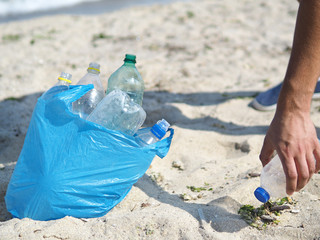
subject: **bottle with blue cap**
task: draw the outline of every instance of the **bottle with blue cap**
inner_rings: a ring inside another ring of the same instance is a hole
[[[72,75],[68,73],[64,72],[62,72],[58,78],[58,82],[52,87],[44,93],[43,94],[41,98],[45,100],[47,100],[51,98],[57,94],[67,90],[69,89],[69,85],[73,82],[71,82]]]
[[[155,143],[160,140],[164,137],[170,125],[165,119],[161,119],[163,120],[160,120],[154,125],[150,128],[147,128],[139,129],[135,135],[134,136],[136,140],[137,143],[141,146],[146,146]]]
[[[264,203],[270,200],[270,198],[276,199],[281,198],[287,196],[286,191],[286,180],[285,173],[284,173],[281,161],[278,155],[276,155],[262,170],[260,178],[260,184],[261,186],[256,189],[254,193],[255,197],[260,201]]]
[[[88,92],[83,96],[72,104],[73,111],[74,113],[79,115],[81,118],[86,119],[88,115],[92,112],[100,101],[104,98],[105,94],[99,75],[100,73],[100,67],[99,63],[91,62],[87,70],[87,73],[78,81],[77,85],[82,85],[93,84],[94,88]]]

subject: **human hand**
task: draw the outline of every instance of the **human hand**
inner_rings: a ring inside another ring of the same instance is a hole
[[[260,157],[263,167],[271,160],[274,150],[276,150],[281,160],[286,177],[286,188],[287,194],[291,195],[296,191],[301,190],[308,182],[314,173],[318,172],[320,169],[320,145],[316,133],[315,128],[311,120],[309,113],[293,112],[288,113],[282,112],[277,112],[271,124],[264,140],[263,146],[261,150]]]

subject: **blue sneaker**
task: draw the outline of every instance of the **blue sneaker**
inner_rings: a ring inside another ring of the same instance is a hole
[[[276,106],[278,98],[282,86],[282,82],[280,84],[264,92],[262,92],[253,100],[251,104],[253,108],[257,110],[264,111],[270,111],[276,109]],[[312,98],[315,99],[320,99],[320,79],[319,79],[316,85],[315,91],[314,94]]]

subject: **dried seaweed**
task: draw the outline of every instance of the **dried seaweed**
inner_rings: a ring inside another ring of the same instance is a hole
[[[287,209],[291,209],[290,205],[294,204],[293,200],[289,197],[285,197],[276,202],[269,201],[266,203],[257,208],[255,208],[251,205],[242,205],[239,210],[238,213],[247,223],[253,227],[257,228],[261,230],[267,226],[268,225],[274,224],[278,224],[279,222],[280,221],[276,218],[281,215],[282,211]]]

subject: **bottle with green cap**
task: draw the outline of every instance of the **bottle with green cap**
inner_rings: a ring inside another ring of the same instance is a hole
[[[106,93],[108,94],[114,90],[118,89],[123,91],[136,103],[142,106],[143,95],[144,89],[144,83],[142,78],[135,65],[136,61],[136,55],[126,54],[124,60],[124,64],[113,73],[108,80],[108,85]]]
[[[74,113],[79,114],[80,118],[86,119],[88,115],[92,112],[99,102],[104,98],[105,94],[104,89],[101,82],[99,74],[100,74],[100,67],[99,63],[91,62],[87,70],[87,73],[78,81],[77,85],[82,85],[93,84],[94,88],[88,92],[83,96],[72,104],[73,110]]]
[[[260,178],[260,187],[257,188],[254,192],[255,197],[260,201],[264,203],[268,201],[271,198],[275,199],[282,198],[286,196],[287,196],[286,191],[286,180],[285,173],[284,173],[281,161],[278,155],[275,155],[275,156],[268,164],[263,167]]]
[[[58,82],[52,87],[47,91],[44,93],[43,94],[41,98],[45,100],[47,100],[51,98],[55,95],[61,92],[65,91],[69,89],[69,85],[73,82],[71,82],[72,75],[68,73],[62,72],[58,78]]]

